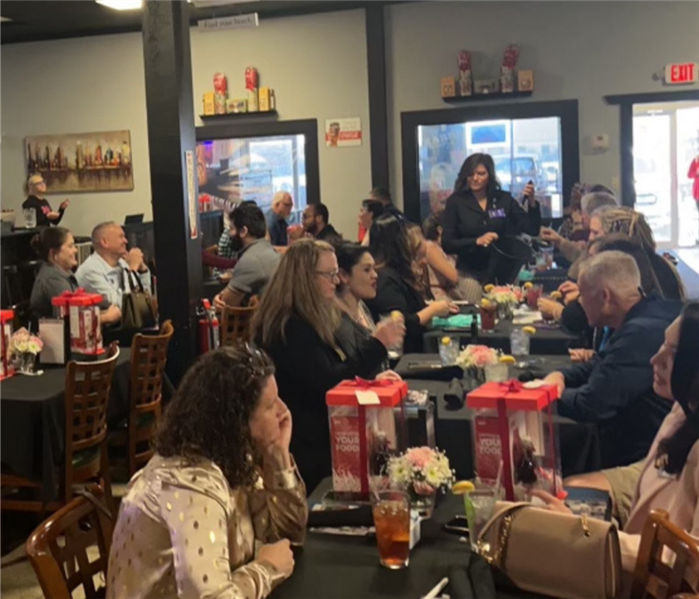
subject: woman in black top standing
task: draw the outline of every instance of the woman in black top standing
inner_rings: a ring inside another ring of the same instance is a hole
[[[28,179],[24,186],[25,193],[28,196],[22,205],[22,209],[34,209],[36,214],[36,226],[41,227],[59,224],[69,203],[67,198],[61,203],[58,211],[53,211],[51,206],[44,196],[47,190],[46,182],[41,174],[33,174]]]
[[[453,194],[448,198],[443,216],[443,249],[448,254],[456,254],[460,290],[464,298],[475,303],[480,300],[483,285],[493,282],[489,278],[491,258],[495,260],[491,244],[502,236],[526,233],[535,236],[539,234],[541,223],[540,207],[534,196],[534,185],[530,182],[525,188],[524,193],[528,206],[527,212],[508,192],[502,190],[496,176],[494,162],[490,155],[478,153],[468,157],[460,170]]]

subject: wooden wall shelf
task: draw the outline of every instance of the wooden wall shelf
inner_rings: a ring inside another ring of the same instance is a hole
[[[444,102],[452,104],[458,104],[466,102],[480,101],[499,100],[511,98],[517,98],[530,97],[533,92],[531,91],[515,91],[513,92],[496,92],[485,94],[474,94],[470,96],[464,96],[446,97],[442,98]]]
[[[219,123],[234,120],[241,120],[264,117],[264,116],[277,118],[278,114],[277,110],[272,110],[268,111],[260,111],[250,112],[232,113],[209,115],[199,115],[199,118],[205,123]]]

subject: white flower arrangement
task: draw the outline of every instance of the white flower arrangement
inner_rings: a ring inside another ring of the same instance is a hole
[[[456,364],[465,370],[473,368],[477,368],[482,369],[499,361],[499,355],[497,351],[484,345],[467,345],[461,352],[456,360]]]
[[[13,355],[25,354],[27,353],[35,355],[41,352],[43,344],[39,337],[30,334],[26,328],[22,327],[11,336],[10,353]]]
[[[454,473],[450,467],[450,463],[444,452],[428,447],[416,447],[408,449],[404,454],[389,458],[387,468],[390,482],[399,487],[411,490],[418,495],[430,495],[441,489],[450,488],[454,480]]]
[[[486,298],[498,305],[508,305],[515,306],[522,302],[523,296],[521,289],[522,288],[510,286],[495,286],[488,290]]]

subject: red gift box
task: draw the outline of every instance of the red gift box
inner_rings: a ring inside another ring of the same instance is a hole
[[[509,416],[515,412],[546,412],[549,444],[546,449],[553,464],[557,463],[551,405],[560,396],[556,385],[543,385],[533,389],[525,388],[519,381],[513,380],[506,383],[486,383],[468,394],[466,403],[470,409],[493,411],[498,417],[474,414],[474,457],[476,461],[476,469],[481,477],[496,478],[501,459],[503,479],[507,500],[515,500],[511,449],[513,443],[518,444],[517,432],[512,430]],[[552,480],[554,494],[558,492],[555,473]]]
[[[365,497],[369,490],[369,460],[370,446],[376,442],[367,433],[367,411],[389,411],[391,422],[394,417],[393,410],[401,405],[408,392],[408,384],[402,381],[368,381],[358,378],[352,381],[344,381],[326,393],[326,403],[328,407],[333,469],[333,486],[335,491],[341,493],[360,493]],[[373,391],[380,403],[370,404],[360,404],[357,391]],[[371,414],[376,417],[375,424],[379,424],[381,417],[377,414]],[[397,437],[397,431],[393,430],[387,436]]]
[[[12,325],[15,315],[14,310],[0,310],[0,334],[1,346],[0,350],[1,354],[0,359],[1,363],[0,368],[0,380],[10,377],[14,374],[14,368],[12,364],[9,360],[9,352],[12,334]]]
[[[69,315],[71,346],[71,351],[85,355],[98,355],[104,353],[101,330],[99,305],[104,301],[101,294],[86,293],[81,287],[74,292],[65,292],[59,296],[52,298],[52,305],[60,308],[60,316]]]

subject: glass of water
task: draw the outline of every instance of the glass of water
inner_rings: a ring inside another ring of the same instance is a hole
[[[469,493],[466,503],[466,513],[469,530],[469,537],[472,551],[478,552],[478,540],[480,533],[493,514],[496,503],[499,499],[499,490],[496,484],[478,480],[474,484],[475,490]]]
[[[36,209],[32,208],[24,208],[22,212],[23,212],[23,216],[25,221],[25,228],[35,228],[37,225]]]
[[[530,336],[519,327],[513,327],[510,336],[511,351],[509,352],[514,356],[529,356],[530,350]]]
[[[494,364],[488,365],[485,368],[485,374],[486,382],[495,382],[499,383],[506,382],[508,379],[509,372],[508,365],[504,363],[499,362]]]
[[[404,342],[402,340],[401,342],[391,346],[387,348],[387,352],[389,360],[396,361],[400,359],[403,355],[404,346]],[[393,316],[394,315],[390,314],[380,316],[380,323],[386,320],[393,320]]]
[[[440,339],[439,350],[440,359],[442,366],[450,366],[456,364],[460,351],[460,346],[459,339],[447,336],[445,336]]]

